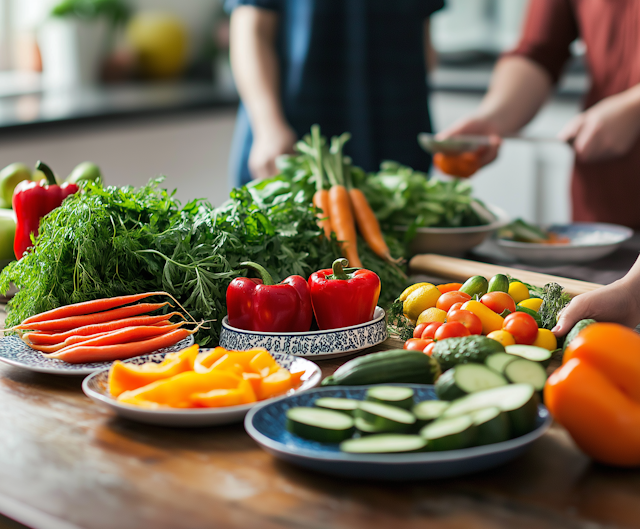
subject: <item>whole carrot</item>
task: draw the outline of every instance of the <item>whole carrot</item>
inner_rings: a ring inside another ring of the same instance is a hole
[[[332,228],[341,244],[343,254],[348,260],[351,266],[358,267],[362,267],[357,248],[357,238],[354,220],[348,190],[342,185],[333,185],[329,191],[329,209]]]
[[[329,211],[329,192],[325,189],[320,189],[313,195],[313,204],[322,211],[317,214],[317,223],[323,230],[326,237],[331,239],[332,228]]]
[[[74,316],[53,320],[18,325],[13,329],[20,330],[63,331],[67,331],[79,327],[92,324],[96,324],[138,315],[157,310],[169,304],[167,301],[163,303],[141,303],[104,312],[97,313],[78,316]]]
[[[41,313],[30,317],[24,320],[22,324],[26,324],[52,320],[68,317],[89,314],[106,310],[136,302],[147,297],[164,295],[169,296],[166,292],[150,292],[139,294],[93,300],[64,306]]]
[[[81,343],[86,346],[93,345],[98,345],[100,346],[121,344],[138,341],[168,333],[184,325],[184,321],[173,325],[160,327],[154,326],[144,326],[128,327],[114,331],[91,336],[73,336],[64,342],[57,344],[48,346],[36,345],[31,345],[31,348],[46,353],[54,353]]]
[[[358,229],[369,246],[378,256],[387,261],[391,262],[393,260],[388,247],[385,241],[378,221],[365,196],[361,190],[356,188],[349,189],[349,195],[357,223]]]
[[[44,356],[50,358],[59,359],[71,363],[99,362],[106,361],[121,360],[137,356],[151,353],[162,348],[171,346],[184,339],[188,336],[195,333],[198,329],[189,330],[181,328],[165,334],[141,341],[127,343],[114,345],[94,346],[88,346],[83,344],[79,344],[56,353]]]
[[[51,345],[61,343],[72,336],[95,335],[101,333],[108,332],[127,327],[145,325],[149,325],[172,324],[168,319],[176,315],[183,317],[181,313],[177,312],[154,316],[140,316],[128,318],[80,327],[65,332],[57,333],[37,332],[25,333],[22,338],[33,344]]]

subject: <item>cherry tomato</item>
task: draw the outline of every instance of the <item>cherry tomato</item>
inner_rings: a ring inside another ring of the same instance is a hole
[[[415,328],[413,332],[413,338],[420,339],[424,330],[429,324],[427,323],[419,323]]]
[[[423,351],[425,348],[432,341],[428,340],[418,339],[413,338],[406,341],[402,349],[409,350],[414,350]]]
[[[461,322],[452,322],[443,324],[436,332],[434,337],[436,341],[454,337],[458,337],[469,336],[470,334],[469,330]]]
[[[515,302],[510,295],[504,292],[492,292],[484,295],[480,298],[480,302],[487,307],[498,314],[501,314],[505,309],[510,311],[512,313],[516,313],[516,307]]]
[[[479,317],[471,311],[465,310],[457,310],[448,312],[447,321],[450,322],[460,322],[465,326],[471,335],[478,335],[482,334],[482,323]]]
[[[517,344],[522,344],[529,345],[533,344],[537,337],[538,329],[536,322],[533,317],[528,314],[521,312],[514,312],[506,317],[503,324],[503,329],[512,335]]]
[[[469,177],[477,171],[480,167],[479,155],[474,152],[467,151],[456,155],[437,152],[433,157],[433,164],[444,173],[461,178],[465,178]]]
[[[437,286],[438,290],[443,294],[454,291],[458,291],[463,285],[462,283],[449,283],[447,284],[442,284]]]
[[[429,356],[432,356],[433,350],[435,348],[436,342],[434,341],[430,341],[432,342],[424,348],[423,352]]]
[[[448,314],[453,311],[458,310],[460,310],[464,304],[465,303],[458,302],[451,306],[451,307],[448,312]]]
[[[427,324],[420,338],[425,339],[433,339],[438,328],[442,326],[444,324],[440,322],[433,322],[428,324]]]
[[[448,312],[453,304],[460,302],[463,303],[471,299],[470,295],[463,292],[456,291],[452,291],[443,294],[439,297],[436,303],[436,308],[443,310],[446,312]]]

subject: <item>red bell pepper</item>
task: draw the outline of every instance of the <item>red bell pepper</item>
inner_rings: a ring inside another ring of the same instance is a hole
[[[45,174],[46,179],[39,182],[25,180],[19,183],[15,188],[12,201],[13,209],[16,215],[17,221],[14,243],[14,252],[18,260],[22,258],[25,251],[32,246],[31,235],[37,238],[40,219],[53,210],[61,205],[63,200],[68,196],[77,192],[79,188],[76,184],[65,183],[58,187],[52,171],[46,164],[38,161],[36,168]]]
[[[349,265],[347,259],[341,258],[334,261],[332,269],[326,269],[313,273],[309,279],[309,284],[314,312],[319,328],[323,330],[346,327],[367,322],[373,319],[381,288],[381,283],[378,275],[369,270],[356,268],[345,268]]]
[[[290,276],[281,283],[276,284],[267,270],[259,264],[251,262],[244,262],[239,266],[255,270],[261,278],[248,278],[242,277],[234,279],[228,287],[226,294],[228,317],[229,324],[234,327],[247,330],[267,332],[305,332],[310,330],[312,318],[312,309],[308,283],[303,277],[296,275]]]

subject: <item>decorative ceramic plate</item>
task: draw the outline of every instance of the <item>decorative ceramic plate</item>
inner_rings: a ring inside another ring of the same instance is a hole
[[[104,362],[73,364],[57,359],[47,358],[41,353],[32,349],[16,336],[7,336],[0,339],[0,361],[35,372],[59,375],[80,375],[84,376],[109,367],[113,362]],[[194,340],[193,336],[190,336],[170,347],[158,351],[165,353],[178,351],[193,344]]]
[[[220,345],[229,350],[247,350],[253,348],[264,348],[273,353],[285,353],[306,358],[313,358],[318,360],[352,354],[381,343],[385,341],[387,337],[385,313],[381,307],[376,307],[372,321],[357,325],[337,329],[292,333],[272,333],[243,330],[230,326],[227,317],[223,318]]]
[[[194,427],[219,425],[240,422],[249,410],[258,403],[219,408],[193,409],[173,409],[151,410],[120,403],[107,392],[108,369],[106,369],[91,375],[84,380],[82,386],[84,393],[97,403],[112,410],[118,415],[134,421],[163,426],[180,427]],[[284,354],[276,353],[272,355],[280,366],[294,372],[305,371],[301,378],[302,384],[297,388],[280,397],[275,397],[264,402],[271,402],[315,387],[321,381],[321,369],[315,364],[307,360]],[[158,353],[153,355],[141,356],[124,361],[138,365],[148,362],[161,363],[166,353]],[[201,349],[203,353],[210,349]]]
[[[624,226],[605,223],[574,223],[563,225],[552,225],[545,228],[561,237],[566,237],[571,241],[566,244],[548,244],[517,242],[505,239],[498,239],[498,244],[501,250],[522,262],[544,266],[551,266],[561,264],[580,263],[594,261],[612,253],[624,242],[633,236],[633,230]]]
[[[521,454],[548,429],[552,421],[548,412],[544,406],[538,406],[537,428],[528,434],[500,443],[458,450],[399,454],[352,454],[341,452],[338,444],[321,443],[303,439],[287,431],[285,413],[288,408],[299,406],[311,406],[319,397],[337,397],[363,399],[369,386],[345,386],[320,388],[273,402],[267,402],[252,409],[245,419],[245,430],[265,450],[280,459],[305,468],[342,477],[391,480],[407,480],[440,478],[458,476],[492,468],[507,462]],[[436,399],[433,385],[401,384],[414,389],[417,401]]]

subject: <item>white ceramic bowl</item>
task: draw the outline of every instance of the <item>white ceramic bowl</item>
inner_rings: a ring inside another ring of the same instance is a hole
[[[453,228],[418,228],[416,235],[410,245],[410,250],[413,255],[428,253],[433,253],[445,255],[459,256],[480,244],[491,234],[508,224],[510,219],[507,213],[499,207],[487,206],[497,219],[489,224],[480,226]],[[399,231],[406,231],[407,227],[395,227]]]
[[[542,266],[550,266],[566,264],[584,263],[594,261],[612,253],[624,242],[633,236],[633,229],[618,225],[603,223],[573,223],[564,225],[552,225],[547,228],[561,236],[567,237],[572,241],[567,244],[547,244],[516,242],[504,239],[498,239],[498,244],[501,250],[522,262]]]
[[[217,408],[191,409],[168,409],[152,410],[121,403],[109,394],[107,385],[109,368],[90,375],[84,379],[82,386],[84,393],[98,404],[111,410],[121,417],[148,424],[173,427],[196,427],[220,425],[241,422],[248,411],[258,403]],[[307,360],[277,353],[272,355],[280,366],[295,372],[304,371],[301,380],[302,384],[284,395],[263,401],[267,402],[295,394],[314,387],[321,381],[321,369],[315,364]],[[148,362],[160,363],[166,354],[154,354],[129,359],[124,362],[138,365]],[[202,348],[202,352],[209,351]]]
[[[253,348],[263,348],[272,353],[284,353],[307,358],[321,359],[346,355],[354,353],[381,343],[387,338],[385,311],[380,307],[376,307],[372,321],[361,324],[343,328],[294,333],[271,333],[245,330],[236,328],[229,325],[227,316],[223,320],[219,345],[229,350],[247,350]]]

